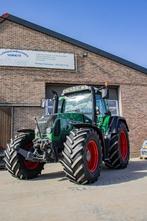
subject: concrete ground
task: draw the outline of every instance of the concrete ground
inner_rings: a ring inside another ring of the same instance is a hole
[[[50,164],[46,165],[43,175],[33,180],[25,181],[21,181],[11,176],[7,171],[1,170],[0,173],[0,221],[29,221],[87,221],[125,221],[147,221],[147,160],[132,159],[127,169],[123,170],[111,170],[104,167],[101,172],[101,176],[97,182],[91,185],[82,186],[71,183],[65,177],[60,164]]]

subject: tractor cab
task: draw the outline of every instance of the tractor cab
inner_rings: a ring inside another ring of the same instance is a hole
[[[110,118],[111,115],[108,109],[106,98],[108,98],[108,89],[104,87],[102,88],[98,88],[84,85],[86,86],[76,86],[68,88],[64,90],[59,98],[58,95],[54,90],[53,103],[53,113],[43,116],[38,121],[36,125],[35,134],[36,138],[40,137],[50,139],[51,142],[59,140],[63,143],[66,136],[69,132],[74,126],[83,126],[87,124],[99,128],[104,135],[108,133]]]
[[[64,90],[60,98],[59,99],[59,111],[62,113],[67,113],[71,112],[74,113],[74,112],[83,114],[85,119],[85,123],[91,123],[95,125],[101,129],[102,125],[106,132],[107,127],[105,129],[103,123],[106,122],[106,117],[108,122],[108,117],[110,120],[110,112],[108,108],[107,101],[109,95],[108,90],[106,87],[96,88],[97,87],[85,86],[76,86]]]

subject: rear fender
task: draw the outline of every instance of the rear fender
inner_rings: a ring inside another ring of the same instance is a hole
[[[129,133],[129,128],[125,119],[125,118],[118,116],[113,116],[112,118],[111,116],[110,127],[110,133],[118,133],[119,124],[122,122],[126,125],[127,130]]]

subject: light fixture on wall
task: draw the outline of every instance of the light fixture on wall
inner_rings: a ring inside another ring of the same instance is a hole
[[[82,55],[83,58],[88,57],[88,52],[84,52]]]

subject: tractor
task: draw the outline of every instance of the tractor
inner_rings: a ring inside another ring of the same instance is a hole
[[[78,184],[89,184],[97,181],[103,163],[109,168],[123,169],[127,167],[129,160],[129,155],[130,151],[128,134],[129,130],[125,118],[118,116],[112,116],[108,108],[107,101],[109,95],[109,91],[107,87],[98,87],[83,85],[65,88],[59,98],[58,94],[53,90],[53,110],[51,114],[44,115],[40,119],[36,120],[36,126],[35,130],[31,129],[20,129],[15,137],[7,146],[5,153],[5,161],[7,170],[15,177],[21,179],[31,179],[40,175],[46,163],[61,162],[62,166],[67,178],[71,181]]]

